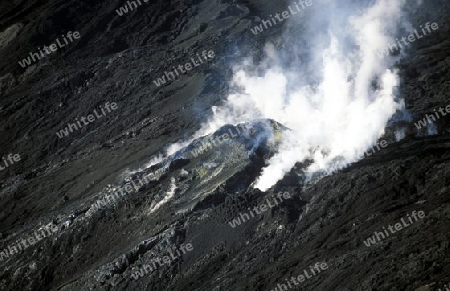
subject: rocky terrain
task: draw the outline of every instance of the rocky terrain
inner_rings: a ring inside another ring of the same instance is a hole
[[[270,190],[262,192],[252,186],[269,157],[276,153],[276,145],[268,144],[264,132],[270,129],[277,138],[287,128],[275,120],[256,120],[250,124],[228,125],[177,150],[167,157],[161,155],[165,146],[191,137],[211,113],[211,107],[221,104],[231,90],[232,65],[249,56],[261,61],[264,42],[271,41],[280,49],[289,41],[281,37],[284,27],[281,23],[256,36],[249,30],[264,17],[289,5],[287,1],[221,0],[151,0],[120,16],[116,11],[127,1],[63,1],[16,0],[0,3],[0,79],[1,157],[19,153],[21,159],[0,171],[1,219],[0,228],[0,290],[276,290],[279,283],[300,290],[442,290],[450,280],[450,117],[441,117],[432,132],[416,133],[414,124],[435,109],[449,105],[450,73],[450,2],[443,0],[423,1],[421,9],[411,11],[411,22],[417,26],[431,20],[439,23],[440,29],[424,40],[414,43],[409,56],[398,64],[401,77],[401,95],[412,117],[401,124],[405,129],[405,139],[397,142],[392,131],[399,123],[390,123],[386,132],[387,147],[333,174],[308,180],[300,174],[305,165],[299,164]],[[204,51],[213,51],[215,56],[160,87],[154,81]],[[24,68],[18,62],[44,46],[61,41],[69,30],[82,36]],[[118,108],[61,138],[55,134],[78,118],[91,114],[107,103],[117,103]],[[414,213],[422,210],[426,216],[368,247],[366,239]],[[317,263],[326,263],[328,268],[297,285],[289,280],[302,274]],[[278,198],[281,192],[292,196],[252,217],[249,210]],[[44,230],[45,226],[55,229],[33,243],[17,245]],[[249,220],[233,228],[229,222],[246,212]],[[15,254],[1,255],[8,248],[18,248]],[[142,273],[144,266],[154,266],[152,272]],[[168,252],[181,254],[169,260]],[[188,243],[193,250],[181,251]],[[152,263],[157,257],[165,263]]]

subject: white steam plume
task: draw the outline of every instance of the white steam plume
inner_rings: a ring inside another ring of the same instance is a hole
[[[379,0],[370,6],[363,6],[348,0],[332,1],[326,0],[316,0],[296,27],[288,29],[289,39],[294,39],[289,55],[277,50],[271,45],[267,45],[265,51],[268,58],[257,67],[248,60],[236,70],[233,82],[242,91],[230,95],[223,106],[214,108],[214,114],[195,136],[197,137],[214,131],[226,124],[235,124],[260,118],[271,118],[292,129],[285,132],[277,153],[271,158],[256,183],[255,187],[265,191],[283,177],[297,163],[310,158],[313,162],[306,171],[310,173],[320,171],[329,173],[358,160],[363,152],[371,147],[384,133],[384,129],[389,119],[397,110],[402,109],[403,103],[395,98],[395,91],[399,83],[396,71],[390,70],[397,58],[393,57],[380,58],[378,52],[382,51],[388,44],[395,43],[395,36],[398,27],[408,27],[403,19],[402,10],[405,0]]]

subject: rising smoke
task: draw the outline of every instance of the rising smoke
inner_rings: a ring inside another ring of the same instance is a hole
[[[236,124],[262,118],[270,118],[283,124],[292,130],[285,131],[277,152],[267,163],[256,183],[255,187],[264,191],[272,186],[299,161],[314,160],[305,171],[309,173],[319,172],[330,173],[358,160],[384,133],[385,126],[392,115],[403,108],[403,103],[396,95],[399,79],[396,71],[392,68],[401,55],[380,59],[377,53],[395,40],[398,29],[410,29],[402,10],[406,0],[379,0],[364,4],[349,0],[316,0],[311,7],[300,16],[289,19],[283,38],[283,44],[275,46],[269,43],[265,47],[266,59],[257,65],[248,60],[235,68],[233,83],[241,91],[229,95],[223,106],[215,107],[209,121],[196,133],[195,138],[210,133],[227,124]],[[177,144],[171,151],[184,146]]]

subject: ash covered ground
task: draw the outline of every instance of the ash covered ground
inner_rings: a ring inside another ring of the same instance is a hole
[[[268,160],[276,154],[284,132],[291,129],[278,120],[258,118],[250,123],[228,124],[206,135],[190,140],[233,90],[233,65],[251,56],[255,63],[264,62],[264,46],[270,42],[275,50],[290,50],[288,22],[281,22],[255,35],[250,29],[292,4],[286,1],[222,0],[151,0],[126,11],[118,9],[130,5],[125,1],[43,1],[27,0],[0,3],[0,79],[1,157],[0,290],[416,290],[444,290],[450,283],[450,118],[442,115],[418,132],[414,123],[450,104],[448,93],[450,86],[450,3],[444,0],[408,1],[405,5],[413,27],[436,21],[441,28],[409,45],[408,54],[395,64],[401,80],[399,92],[410,117],[389,120],[383,137],[388,144],[361,159],[327,175],[321,173],[309,178],[301,174],[311,160],[298,163],[273,186],[263,192],[254,186]],[[309,26],[307,16],[300,15],[297,22],[303,25],[298,33],[317,28]],[[167,155],[162,154],[169,144],[190,141]],[[78,125],[61,138],[57,134],[71,122]],[[39,60],[18,64],[31,53],[41,54]],[[176,78],[157,85],[154,81],[171,74]],[[230,223],[239,216],[242,220],[233,227]],[[271,142],[266,132],[271,132],[276,142]],[[368,238],[378,239],[368,247]]]

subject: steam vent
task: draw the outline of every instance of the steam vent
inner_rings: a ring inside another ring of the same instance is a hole
[[[314,291],[450,291],[450,2],[446,0],[104,0],[13,0],[0,2],[0,291]]]

